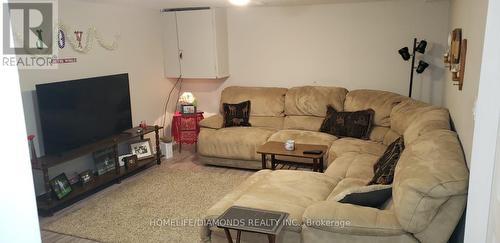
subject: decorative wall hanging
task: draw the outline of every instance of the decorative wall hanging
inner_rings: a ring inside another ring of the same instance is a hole
[[[58,32],[58,37],[57,35],[58,42],[57,40],[58,44],[58,46],[61,50],[62,49],[65,47],[65,34],[63,30],[59,29]]]
[[[466,59],[467,47],[467,39],[462,39],[462,29],[458,28],[452,31],[449,36],[448,43],[449,47],[448,50],[444,55],[444,62],[447,68],[448,67],[452,74],[452,80],[454,85],[458,86],[458,89],[461,90],[463,89],[463,85],[465,70]]]
[[[73,50],[77,51],[77,52],[86,54],[93,49],[94,40],[102,47],[107,50],[117,50],[118,45],[119,34],[115,35],[115,40],[111,42],[107,42],[103,39],[101,35],[94,26],[89,27],[87,31],[81,31],[77,30],[73,31],[69,31],[69,28],[63,24],[59,24],[58,39],[58,44],[61,49],[65,47],[66,43],[69,43]]]

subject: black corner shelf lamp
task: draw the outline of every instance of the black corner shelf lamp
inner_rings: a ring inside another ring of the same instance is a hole
[[[427,41],[425,40],[417,41],[417,38],[414,38],[413,48],[412,53],[409,52],[409,48],[408,47],[404,47],[402,48],[398,51],[402,58],[406,61],[410,60],[411,57],[411,61],[410,78],[409,97],[413,96],[412,95],[412,90],[414,74],[415,71],[419,74],[423,73],[429,66],[427,62],[420,60],[417,67],[416,65],[415,67],[416,56],[417,52],[422,54],[426,54],[425,53],[427,46]]]

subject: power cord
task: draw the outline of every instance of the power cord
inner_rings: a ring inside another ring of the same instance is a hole
[[[169,94],[165,103],[163,111],[163,117],[162,121],[163,131],[164,129],[163,133],[166,137],[166,130],[167,132],[166,125],[166,117],[168,109],[168,106],[170,102],[171,96],[173,92],[179,83],[180,83],[179,94],[180,97],[180,94],[182,86],[182,75],[180,75],[177,79],[174,85],[169,92]],[[177,108],[177,104],[178,100],[177,98],[176,106]]]

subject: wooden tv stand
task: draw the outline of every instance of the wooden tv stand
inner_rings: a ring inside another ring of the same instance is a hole
[[[43,171],[43,176],[46,193],[37,197],[37,207],[40,215],[45,216],[51,216],[54,212],[70,205],[106,187],[115,183],[120,183],[122,179],[134,174],[141,170],[153,165],[155,161],[160,166],[162,156],[159,144],[159,130],[163,128],[159,126],[149,126],[140,133],[132,132],[125,132],[81,147],[61,154],[55,155],[45,156],[38,158],[36,164],[32,163],[32,169]],[[49,180],[48,169],[55,166],[102,149],[110,147],[114,147],[115,166],[115,170],[111,171],[99,176],[94,176],[93,181],[83,185],[79,183],[72,185],[73,191],[65,197],[59,200],[54,196],[49,184]],[[130,141],[137,138],[144,139],[144,135],[155,132],[155,139],[156,155],[151,158],[138,161],[137,166],[127,169],[119,166],[118,155],[118,144]],[[131,131],[137,131],[138,127]]]

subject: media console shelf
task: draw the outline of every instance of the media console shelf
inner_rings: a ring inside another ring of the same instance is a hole
[[[37,159],[37,163],[31,168],[43,171],[43,176],[46,193],[37,197],[37,206],[40,214],[51,216],[56,211],[82,199],[89,195],[114,183],[120,183],[121,180],[143,169],[152,165],[156,162],[160,166],[162,156],[159,143],[159,130],[163,128],[159,126],[149,126],[140,133],[132,132],[122,133],[100,141],[87,145],[81,147],[59,155],[44,156]],[[54,196],[50,187],[49,180],[48,169],[55,166],[102,149],[113,147],[115,162],[115,170],[106,173],[99,176],[94,176],[93,181],[83,185],[77,184],[72,185],[73,191],[67,196],[59,200]],[[137,161],[137,166],[128,169],[119,166],[118,155],[118,144],[130,141],[137,138],[144,139],[144,135],[155,132],[155,139],[156,155],[151,158]],[[139,127],[130,130],[135,132]]]

